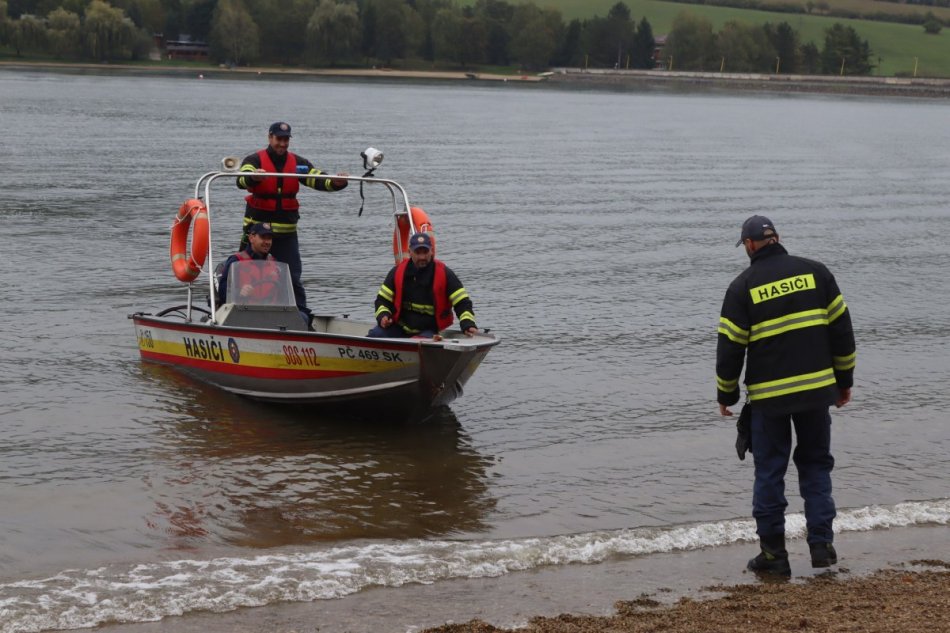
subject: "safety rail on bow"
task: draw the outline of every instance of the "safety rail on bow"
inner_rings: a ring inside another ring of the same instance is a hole
[[[236,179],[243,176],[274,177],[303,179],[314,178],[315,174],[305,174],[270,172],[241,172],[236,170],[240,163],[238,159],[227,157],[221,161],[225,171],[210,171],[197,178],[193,196],[205,204],[208,222],[207,237],[208,242],[207,260],[201,268],[202,271],[211,271],[208,276],[210,311],[209,323],[216,323],[217,299],[214,284],[214,265],[212,243],[212,224],[211,185],[220,178]],[[407,192],[400,184],[390,179],[376,177],[371,175],[372,170],[382,161],[382,154],[371,148],[362,154],[365,168],[368,160],[372,161],[366,174],[362,176],[327,174],[320,174],[316,177],[355,182],[384,185],[390,193],[392,200],[393,216],[398,228],[401,222],[408,225],[410,235],[418,230],[425,230],[417,226],[417,210],[410,206]],[[193,298],[193,281],[188,283],[186,320],[191,321]],[[394,252],[397,246],[394,235]],[[426,226],[432,227],[425,218]],[[367,152],[377,152],[368,156]],[[404,243],[400,248],[408,246]]]

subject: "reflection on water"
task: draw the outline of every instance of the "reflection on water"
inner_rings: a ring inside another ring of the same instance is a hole
[[[165,464],[147,477],[156,510],[148,518],[149,527],[176,539],[175,547],[189,547],[194,539],[219,539],[224,543],[258,548],[355,538],[419,538],[478,530],[494,505],[486,484],[486,469],[492,461],[477,453],[450,408],[438,409],[426,420],[396,424],[338,417],[317,417],[302,407],[283,407],[254,402],[191,382],[170,368],[143,363],[144,377],[161,382],[170,396],[165,404],[172,417],[157,429],[162,454],[155,464]]]

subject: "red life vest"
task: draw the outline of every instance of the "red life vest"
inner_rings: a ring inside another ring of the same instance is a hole
[[[299,180],[294,178],[266,177],[263,181],[248,186],[250,194],[245,197],[246,202],[254,208],[269,211],[276,211],[279,199],[281,203],[281,210],[288,211],[295,211],[299,209],[299,203],[296,198],[300,185]],[[256,152],[263,170],[273,173],[277,171],[266,149]],[[292,152],[288,152],[286,162],[281,173],[296,173],[297,162],[296,157]]]
[[[245,299],[250,299],[249,303],[255,304],[272,303],[276,300],[276,288],[279,277],[279,269],[273,256],[268,254],[262,265],[254,266],[243,266],[237,267],[238,276],[236,289],[249,284],[252,288],[252,293]],[[263,261],[255,260],[246,250],[235,253],[238,261]]]
[[[433,290],[434,310],[437,330],[441,331],[451,326],[454,320],[454,315],[451,304],[449,303],[446,289],[447,285],[445,269],[443,262],[433,259],[434,273],[432,289]],[[410,259],[406,259],[398,264],[394,278],[395,285],[393,302],[395,313],[392,318],[394,322],[398,322],[402,306],[402,298],[405,275]]]

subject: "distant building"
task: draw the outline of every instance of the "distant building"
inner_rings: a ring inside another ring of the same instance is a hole
[[[165,40],[161,34],[155,34],[155,40],[161,42],[160,47],[163,52],[163,58],[170,60],[203,61],[207,61],[209,57],[209,47],[207,43],[191,39],[190,35],[181,34],[177,40]]]
[[[655,38],[655,45],[653,53],[654,69],[666,69],[666,61],[663,54],[663,51],[667,42],[668,35],[660,35]]]

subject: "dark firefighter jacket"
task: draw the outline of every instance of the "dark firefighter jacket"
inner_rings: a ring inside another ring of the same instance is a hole
[[[407,258],[391,269],[379,291],[375,302],[377,323],[384,315],[389,315],[409,334],[415,334],[425,330],[442,331],[453,323],[453,310],[458,317],[462,331],[475,326],[472,300],[454,272],[441,261],[433,259],[432,263],[420,271]]]
[[[253,172],[258,169],[284,173],[305,173],[310,176],[304,179],[272,177],[256,183],[248,176],[237,177],[237,186],[250,192],[246,198],[245,227],[256,222],[270,222],[275,234],[295,233],[299,215],[299,203],[296,198],[301,182],[306,186],[320,191],[335,191],[345,188],[346,183],[340,187],[334,187],[331,176],[326,175],[305,158],[289,152],[279,157],[271,148],[267,147],[244,158],[240,168],[240,172]]]
[[[822,263],[789,255],[782,245],[775,243],[766,246],[753,254],[750,266],[731,283],[723,302],[718,330],[717,361],[717,402],[728,406],[736,403],[740,396],[739,380],[745,358],[749,357],[744,380],[752,406],[769,414],[782,414],[828,406],[838,398],[838,390],[852,386],[856,355],[850,314],[832,273]]]

